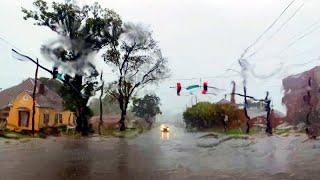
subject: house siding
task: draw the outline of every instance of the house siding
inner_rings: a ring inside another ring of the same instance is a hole
[[[20,94],[16,97],[16,99],[12,102],[12,106],[10,108],[9,114],[6,120],[7,120],[7,128],[14,131],[28,130],[32,130],[32,113],[33,99],[28,93],[24,92]],[[70,111],[62,111],[55,109],[38,107],[37,103],[36,105],[35,114],[35,130],[38,131],[42,128],[46,126],[44,122],[44,114],[48,113],[49,115],[49,121],[48,126],[52,127],[53,126],[58,126],[63,124],[67,125],[69,124],[73,124],[72,118],[73,119],[75,114]],[[26,109],[29,113],[28,127],[23,127],[19,126],[19,111],[21,108]],[[58,112],[62,114],[62,123],[58,122],[58,124],[55,124],[55,116]],[[70,120],[69,122],[69,118],[70,116]]]

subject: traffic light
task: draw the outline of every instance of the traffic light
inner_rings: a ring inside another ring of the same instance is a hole
[[[203,86],[202,94],[206,94],[208,90],[208,85],[206,81],[205,83],[204,81]]]
[[[58,72],[58,68],[56,67],[54,67],[52,73],[53,79],[57,79],[63,81],[64,79],[64,78],[63,74],[62,74]]]
[[[177,85],[176,89],[177,87],[177,95],[180,96],[180,94],[182,87],[180,82],[178,82]]]
[[[53,79],[56,79],[58,75],[58,68],[57,67],[53,67],[52,76]]]

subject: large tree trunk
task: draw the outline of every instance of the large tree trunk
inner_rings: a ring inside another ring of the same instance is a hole
[[[81,108],[79,108],[78,111],[77,115],[78,113],[78,115],[76,119],[76,130],[77,132],[81,132],[82,128],[82,122],[83,122],[81,118],[83,116],[81,112]]]
[[[126,114],[125,110],[121,112],[121,118],[119,122],[120,127],[120,131],[125,131],[126,129],[125,122],[125,118]]]
[[[121,112],[121,117],[119,121],[119,127],[120,131],[124,131],[126,130],[125,121],[127,108],[128,104],[128,100],[124,97],[120,95],[120,97],[118,99],[119,104]]]
[[[76,120],[77,122],[76,130],[82,134],[83,136],[87,136],[89,132],[88,119],[86,113],[86,109],[87,107],[85,106],[83,106],[79,108],[79,115]]]
[[[81,99],[81,103],[79,108],[78,106],[78,113],[79,115],[76,120],[77,121],[77,125],[76,130],[82,134],[83,136],[87,136],[89,132],[88,119],[87,113],[88,113],[87,105],[88,99],[80,96],[79,94],[79,98]],[[82,81],[83,77],[79,75],[75,75],[75,79],[73,83],[73,85],[80,93],[81,91],[82,85]]]

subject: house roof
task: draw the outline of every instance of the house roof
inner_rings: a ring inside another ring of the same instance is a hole
[[[1,109],[8,106],[15,100],[18,95],[24,92],[25,92],[32,96],[34,84],[34,79],[30,78],[29,78],[17,85],[7,89],[0,91],[0,109]],[[37,105],[41,107],[52,108],[62,110],[63,108],[63,101],[61,97],[55,92],[49,89],[48,87],[44,86],[45,90],[43,94],[41,94],[37,92],[36,95],[36,101]],[[37,88],[38,90],[41,83],[37,83]]]

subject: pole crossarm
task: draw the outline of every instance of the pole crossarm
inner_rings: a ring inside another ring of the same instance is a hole
[[[270,101],[269,99],[258,99],[252,96],[245,95],[238,93],[231,93],[231,95],[237,95],[242,97],[246,97],[251,99],[255,101],[264,102],[266,103]]]

